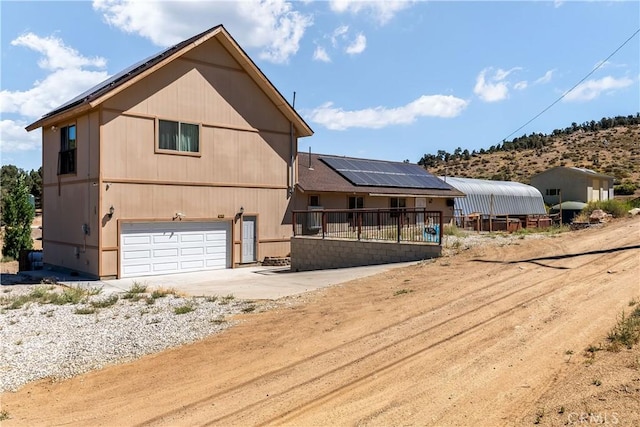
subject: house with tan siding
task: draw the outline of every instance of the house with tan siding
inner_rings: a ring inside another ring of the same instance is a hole
[[[298,138],[309,136],[314,132],[222,26],[217,26],[167,49],[128,68],[49,113],[28,126],[27,130],[42,129],[43,163],[43,260],[46,266],[55,266],[101,278],[130,277],[226,268],[289,254],[291,231],[290,214],[297,177],[297,154]]]

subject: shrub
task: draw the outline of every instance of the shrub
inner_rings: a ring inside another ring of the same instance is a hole
[[[195,309],[191,303],[187,303],[185,304],[174,308],[174,313],[177,315],[185,314],[194,311]]]
[[[118,295],[114,294],[105,299],[92,301],[91,300],[90,305],[95,308],[103,308],[113,306],[117,302],[119,298]]]
[[[134,282],[131,287],[122,297],[124,299],[130,299],[134,301],[137,301],[142,298],[142,294],[146,292],[147,286],[143,285],[138,282]]]
[[[589,202],[587,206],[581,211],[588,216],[596,209],[600,209],[616,218],[625,217],[627,213],[630,208],[627,203],[619,200],[612,199],[608,200],[596,201]]]
[[[618,185],[614,185],[614,194],[619,195],[633,195],[638,187],[637,186],[636,184],[628,180],[625,180],[625,181]]]
[[[2,249],[3,255],[17,260],[21,250],[33,249],[33,241],[31,237],[31,226],[35,215],[35,211],[29,200],[29,191],[24,176],[20,175],[16,184],[2,200],[2,220],[6,225],[4,235],[4,243]]]
[[[632,346],[640,341],[640,307],[639,307],[632,311],[627,317],[623,311],[616,324],[608,335],[607,339],[610,341],[611,345],[610,349],[616,351],[621,345],[631,350]]]

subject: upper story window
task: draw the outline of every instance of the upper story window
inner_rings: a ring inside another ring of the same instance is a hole
[[[60,148],[58,160],[58,175],[76,173],[76,125],[71,125],[60,128]]]
[[[169,150],[188,153],[199,153],[199,125],[165,120],[158,120],[158,148],[161,150]]]
[[[310,195],[308,201],[309,202],[308,205],[311,206],[320,206],[320,196],[318,195]]]

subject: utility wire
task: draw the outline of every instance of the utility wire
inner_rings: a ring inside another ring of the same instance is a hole
[[[602,61],[577,83],[572,87],[561,95],[561,96],[531,119],[504,138],[502,142],[506,141],[510,137],[518,132],[525,127],[531,123],[551,108],[560,101],[571,92],[574,90],[589,77],[596,71],[600,68],[632,39],[640,32],[640,27],[627,39],[606,58]]]

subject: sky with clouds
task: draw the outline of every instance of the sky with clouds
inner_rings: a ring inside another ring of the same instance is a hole
[[[334,0],[330,1],[227,1],[97,0],[92,1],[0,1],[1,36],[0,143],[2,164],[13,164],[28,170],[41,166],[41,131],[26,132],[24,128],[38,118],[124,68],[211,27],[222,23],[281,93],[293,104],[315,133],[299,141],[299,150],[377,159],[418,161],[423,154],[445,150],[486,148],[525,133],[545,133],[577,123],[640,112],[640,3],[636,1],[537,1],[533,2],[385,1]],[[552,104],[551,108],[523,128],[519,128]]]

